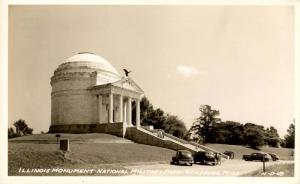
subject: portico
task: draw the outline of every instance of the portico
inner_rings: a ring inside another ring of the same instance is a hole
[[[94,87],[90,89],[93,94],[97,97],[98,105],[97,107],[98,121],[99,124],[108,123],[118,123],[123,122],[125,126],[140,126],[140,101],[142,97],[143,93],[138,87],[134,85],[133,81],[129,78],[124,78],[120,81],[119,81],[105,85],[94,86]],[[133,115],[132,113],[135,113],[135,120],[132,119]],[[134,103],[134,108],[132,107]]]

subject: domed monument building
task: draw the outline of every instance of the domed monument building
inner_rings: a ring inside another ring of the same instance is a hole
[[[155,129],[151,126],[140,126],[140,101],[144,94],[143,90],[128,76],[129,72],[125,69],[125,76],[121,76],[113,66],[106,60],[92,53],[83,52],[75,55],[67,59],[54,71],[54,75],[51,78],[51,84],[52,88],[51,97],[51,125],[48,133],[105,133],[114,135],[128,139],[138,143],[162,147],[175,150],[184,149],[194,152],[199,151],[200,148],[204,150],[215,151],[207,147],[182,140],[164,132]]]
[[[87,133],[91,132],[110,133],[120,136],[124,136],[125,127],[136,126],[140,126],[140,101],[144,93],[142,89],[128,76],[128,72],[126,70],[126,76],[121,76],[109,62],[93,53],[83,52],[75,55],[65,60],[54,72],[54,74],[51,78],[51,84],[52,88],[51,97],[51,125],[49,131],[51,133]],[[132,113],[135,113],[135,119],[132,121]],[[133,103],[135,107],[135,112],[132,112]]]

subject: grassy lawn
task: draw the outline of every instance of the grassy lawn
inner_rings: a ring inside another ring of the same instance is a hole
[[[38,135],[34,135],[10,139],[8,143],[8,173],[10,176],[19,175],[27,175],[31,176],[36,175],[65,175],[69,176],[80,175],[129,175],[125,173],[99,173],[95,172],[91,173],[62,173],[56,172],[44,173],[32,172],[28,173],[24,172],[19,172],[21,168],[32,171],[31,169],[53,169],[57,168],[62,169],[92,169],[96,171],[100,169],[120,170],[129,171],[122,166],[129,165],[134,165],[154,163],[168,163],[176,151],[159,147],[133,143],[125,139],[111,135],[105,134],[61,134],[63,138],[69,138],[71,151],[66,153],[59,150],[59,146],[56,142],[55,134],[40,134]],[[243,154],[250,154],[257,151],[243,146],[219,144],[206,144],[210,147],[221,152],[228,150],[235,152],[235,158],[241,159]],[[262,151],[277,153],[281,159],[292,160],[291,153],[294,149],[276,148],[263,148]],[[280,167],[280,171],[287,173],[293,173],[289,165],[285,165],[284,167]],[[255,175],[261,175],[258,171]],[[269,169],[277,169],[272,167]]]
[[[227,150],[233,151],[235,154],[235,158],[240,159],[242,159],[242,156],[245,154],[250,154],[254,152],[258,152],[260,150],[257,150],[243,146],[239,145],[218,144],[206,144],[205,146],[211,147],[212,148],[221,152],[223,152]],[[271,147],[267,148],[261,148],[261,151],[266,152],[276,153],[280,158],[282,160],[293,160],[294,158],[295,157],[291,156],[294,149],[284,148],[276,148]]]
[[[267,172],[263,173],[262,169],[258,170],[248,174],[242,176],[247,176],[264,177],[293,177],[294,175],[294,164],[277,164],[275,165],[271,165],[273,166],[266,167],[266,171]]]
[[[71,150],[70,157],[75,159],[79,159],[85,162],[90,163],[100,164],[115,163],[127,163],[142,162],[165,161],[169,161],[174,153],[174,151],[168,149],[140,144],[119,144],[73,144]]]
[[[15,175],[81,175],[79,174],[75,174],[51,173],[47,174],[43,173],[42,174],[36,173],[19,173],[19,168],[39,169],[55,168],[78,169],[115,169],[120,170],[124,169],[121,164],[134,164],[140,162],[169,162],[174,152],[174,151],[167,149],[153,146],[131,143],[85,143],[87,144],[79,143],[70,143],[70,148],[71,150],[68,154],[58,150],[58,144],[41,144],[34,142],[30,143],[14,142],[10,141],[8,145],[8,171],[10,176]],[[107,138],[112,135],[101,134],[97,135],[88,135],[89,139],[92,136],[99,138],[99,136]],[[114,175],[114,174],[92,173],[93,174],[82,174],[85,175]],[[81,137],[83,140],[85,135],[72,135],[73,137],[77,138]],[[45,134],[47,136],[40,136],[39,139],[43,138],[52,137]],[[123,139],[113,136],[111,137],[114,139]],[[116,176],[121,174],[115,174]]]
[[[96,141],[94,140],[109,141],[124,141],[124,139],[119,137],[107,134],[96,133],[78,134],[62,134],[61,132],[61,139],[66,138],[70,138],[68,139],[72,142],[88,142],[91,140]],[[9,142],[33,142],[52,143],[56,143],[57,140],[56,135],[57,134],[33,134],[35,135],[31,135],[20,137],[9,139]]]

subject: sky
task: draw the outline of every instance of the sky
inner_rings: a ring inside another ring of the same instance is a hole
[[[167,113],[178,116],[189,128],[200,114],[199,109],[200,105],[208,104],[214,109],[220,110],[220,119],[236,121],[243,123],[250,122],[263,125],[267,127],[274,126],[282,137],[286,134],[286,130],[293,120],[294,116],[294,66],[293,7],[287,6],[159,6],[106,6],[102,5],[94,6],[18,6],[9,6],[9,59],[8,66],[9,78],[8,95],[9,126],[22,117],[34,129],[34,133],[47,132],[51,121],[51,90],[50,79],[55,69],[69,57],[83,51],[93,52],[109,61],[119,73],[123,74],[122,68],[132,69],[131,77],[144,90],[146,95],[155,108],[161,108]]]

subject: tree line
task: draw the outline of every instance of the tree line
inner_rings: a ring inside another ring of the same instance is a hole
[[[201,105],[199,109],[200,115],[189,130],[187,138],[200,143],[216,143],[227,144],[244,145],[248,145],[253,148],[256,148],[260,146],[267,145],[273,147],[285,147],[294,148],[295,130],[295,126],[293,122],[289,127],[288,134],[282,140],[279,136],[276,128],[272,126],[264,128],[264,126],[249,122],[244,124],[238,122],[232,121],[223,121],[219,118],[220,112],[211,108],[211,106],[207,105]]]
[[[193,124],[189,130],[187,130],[183,121],[177,116],[166,113],[160,108],[154,108],[153,106],[145,96],[141,101],[141,125],[152,125],[156,129],[163,129],[167,133],[169,133],[177,137],[197,142],[202,144],[209,143],[234,144],[235,145],[247,145],[253,148],[256,148],[260,146],[267,145],[273,147],[283,147],[294,148],[295,130],[295,123],[291,123],[287,131],[287,135],[282,139],[279,137],[277,129],[273,126],[267,127],[253,123],[248,122],[244,124],[234,121],[223,121],[219,118],[220,112],[217,110],[213,109],[208,105],[201,105],[199,109],[200,115]]]

